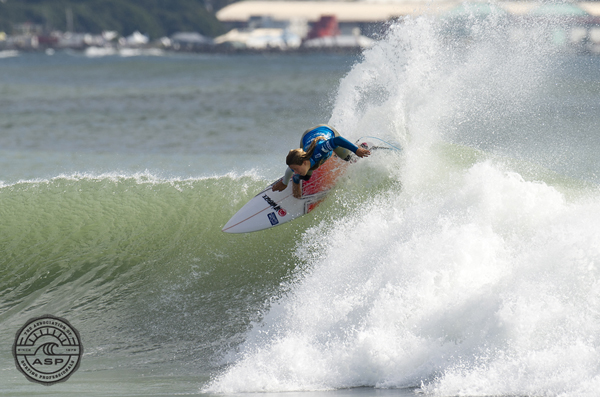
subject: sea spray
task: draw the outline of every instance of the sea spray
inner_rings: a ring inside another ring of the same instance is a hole
[[[380,179],[389,178],[388,191],[377,190],[342,216],[326,218],[305,232],[296,247],[297,268],[284,296],[275,299],[261,321],[256,322],[227,369],[203,389],[208,392],[235,392],[321,390],[366,386],[384,388],[417,388],[430,395],[590,395],[597,390],[599,369],[598,315],[600,244],[600,197],[596,189],[544,178],[552,173],[539,166],[552,148],[539,148],[531,141],[533,156],[526,157],[528,147],[522,141],[512,147],[510,137],[520,133],[532,137],[541,130],[535,126],[544,116],[524,122],[522,109],[531,99],[543,102],[544,84],[551,80],[556,50],[543,39],[544,27],[533,26],[523,41],[497,20],[470,23],[470,37],[449,40],[444,30],[446,22],[420,18],[403,20],[355,66],[341,83],[331,122],[342,130],[358,135],[368,131],[402,143],[403,154],[392,162],[368,159],[382,167]],[[360,163],[339,186],[332,201],[343,204],[345,187],[369,182]],[[523,161],[501,157],[516,156],[535,164],[529,168]],[[467,143],[484,151],[460,147]]]
[[[568,204],[563,195],[543,182],[525,181],[519,175],[490,162],[482,162],[455,176],[456,188],[443,197],[421,196],[417,203],[401,193],[396,197],[379,197],[352,216],[308,230],[296,254],[310,265],[292,286],[290,294],[275,304],[264,320],[250,333],[239,360],[209,390],[228,392],[240,391],[311,390],[366,386],[402,388],[420,386],[434,394],[558,394],[578,390],[574,385],[594,377],[597,325],[595,305],[598,298],[599,229],[600,209],[597,198]]]

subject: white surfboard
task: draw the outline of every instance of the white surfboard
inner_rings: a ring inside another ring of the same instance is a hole
[[[227,223],[223,228],[223,232],[232,233],[244,233],[261,230],[276,226],[287,222],[307,213],[310,205],[319,201],[327,192],[307,197],[297,198],[293,197],[291,182],[285,190],[277,192],[271,190],[272,184],[258,194],[239,210]]]
[[[309,181],[301,181],[302,194],[301,198],[295,198],[292,193],[292,183],[290,182],[285,190],[278,192],[272,191],[272,187],[277,181],[273,183],[254,197],[246,204],[227,222],[221,231],[229,233],[244,233],[262,230],[283,224],[312,211],[324,198],[351,162],[344,161],[334,155],[315,171],[314,171]],[[372,150],[382,149],[401,150],[397,147],[374,137],[366,137],[358,140],[356,145],[362,145]]]

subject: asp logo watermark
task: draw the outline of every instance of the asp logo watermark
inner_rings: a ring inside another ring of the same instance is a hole
[[[49,315],[30,319],[16,334],[15,342],[13,346],[13,354],[17,368],[31,381],[46,385],[50,385],[67,380],[79,367],[83,350],[80,336],[77,330],[65,319]]]

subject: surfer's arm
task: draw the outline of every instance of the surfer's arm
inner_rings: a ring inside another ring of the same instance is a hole
[[[338,147],[341,147],[349,150],[356,154],[359,157],[365,157],[369,155],[370,151],[366,149],[357,146],[341,136],[337,136],[331,139],[330,139],[323,144],[323,148],[329,151],[333,150]]]
[[[302,196],[302,190],[300,185],[299,182],[294,179],[292,188],[292,192],[294,197],[299,198]],[[283,180],[280,180],[272,186],[272,190],[275,191],[282,191],[286,189],[287,185],[283,184]]]
[[[287,186],[294,173],[292,169],[288,167],[285,172],[283,178],[273,185],[272,190],[275,191],[284,191]]]
[[[282,179],[282,183],[286,186],[287,186],[294,173],[294,172],[289,166],[286,170]]]
[[[301,187],[299,183],[294,182],[292,188],[292,192],[294,197],[297,198],[301,198],[302,196],[302,191]]]
[[[358,147],[346,139],[340,136],[337,136],[331,139],[331,140],[334,146],[333,146],[332,150],[338,147],[341,147],[349,150],[356,154]]]

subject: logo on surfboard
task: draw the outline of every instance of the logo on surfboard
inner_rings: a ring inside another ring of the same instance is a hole
[[[267,215],[272,226],[279,224],[279,219],[278,221],[277,217],[274,212],[272,212]]]
[[[283,217],[287,215],[287,211],[284,209],[267,195],[266,194],[261,197],[274,209],[272,210],[274,210],[278,212],[279,216]]]
[[[49,315],[31,319],[17,332],[13,349],[13,354],[17,369],[23,373],[28,380],[46,385],[50,385],[67,380],[79,367],[83,350],[79,333],[67,320]]]

